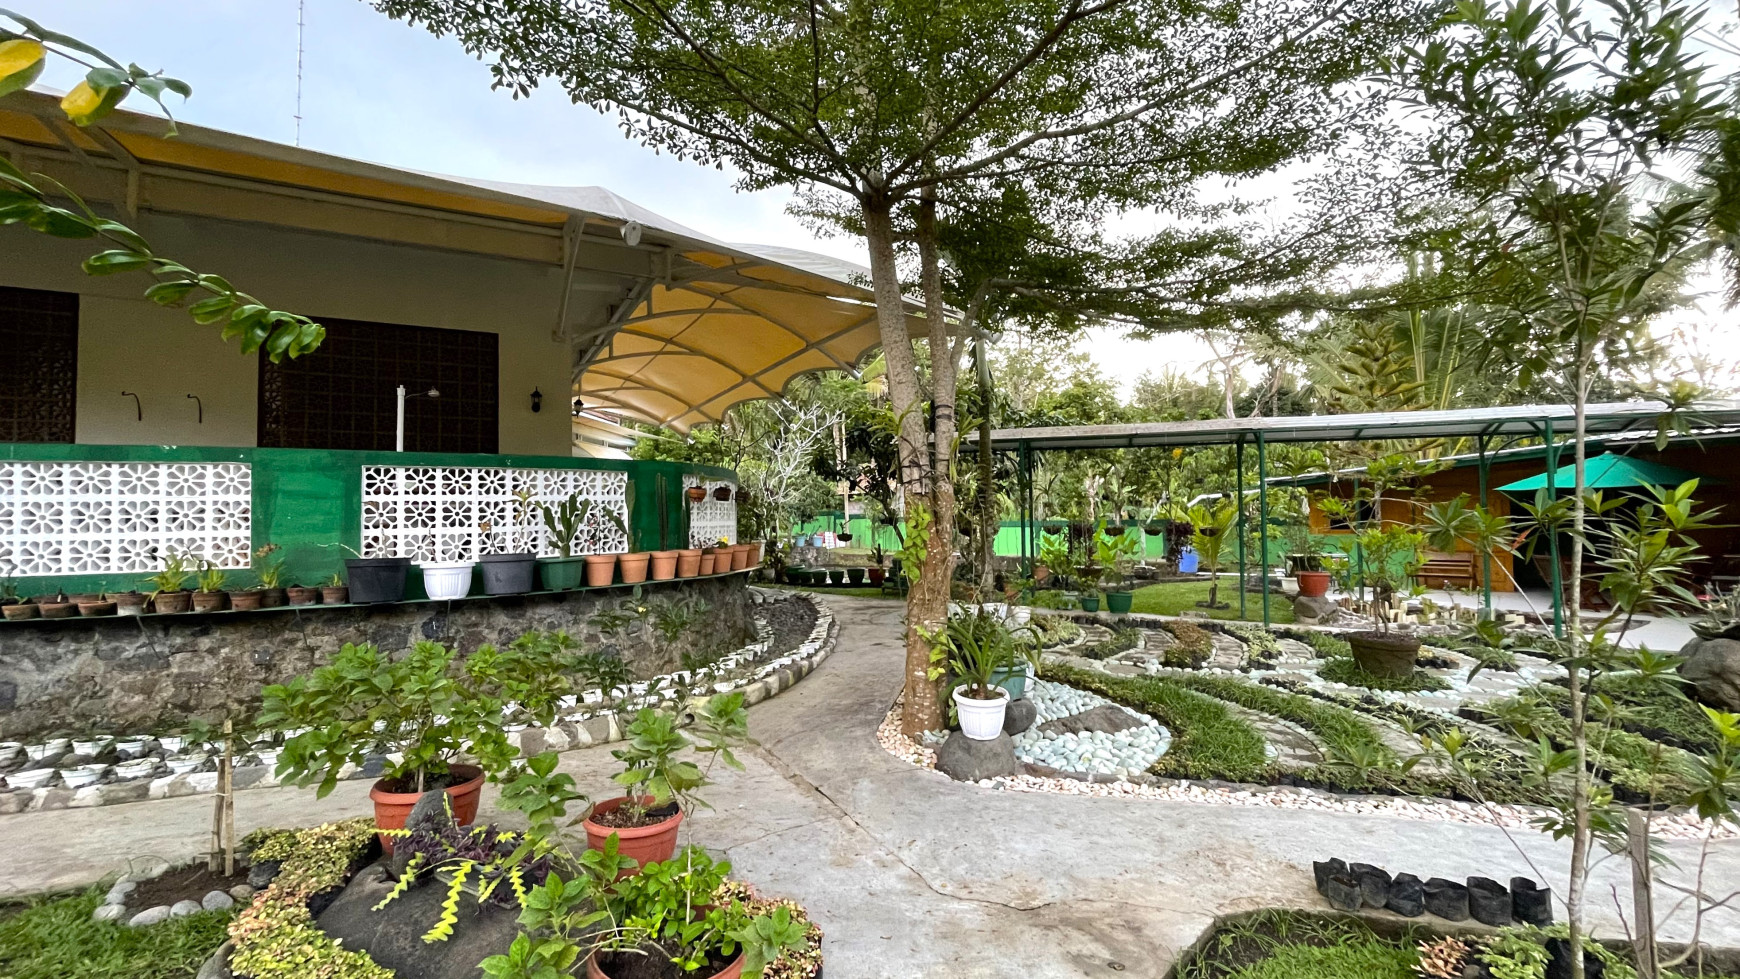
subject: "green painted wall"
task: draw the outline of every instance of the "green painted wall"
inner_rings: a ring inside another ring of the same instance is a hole
[[[361,469],[366,465],[544,468],[627,471],[632,550],[686,547],[689,509],[681,487],[684,474],[736,480],[729,469],[669,462],[623,461],[528,455],[502,455],[216,447],[0,443],[0,460],[88,462],[237,462],[250,464],[252,480],[252,539],[255,550],[268,542],[280,545],[289,582],[316,585],[342,570],[342,561],[361,544]],[[17,577],[14,581],[20,593],[124,591],[144,587],[144,574],[121,574]],[[248,572],[230,572],[238,587],[254,580]]]

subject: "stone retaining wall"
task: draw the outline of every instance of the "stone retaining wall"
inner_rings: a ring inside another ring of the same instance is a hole
[[[503,644],[530,630],[561,630],[624,658],[637,677],[653,677],[679,668],[681,653],[716,654],[740,647],[755,636],[745,573],[715,578],[647,584],[637,600],[631,587],[463,600],[198,614],[58,620],[0,624],[0,740],[22,741],[56,732],[170,730],[190,717],[219,718],[226,708],[252,709],[264,685],[281,682],[317,667],[346,642],[371,642],[390,653],[406,650],[417,640],[431,638],[468,651],[486,643]],[[590,620],[599,610],[629,610],[692,597],[707,602],[708,608],[675,643],[665,643],[653,629],[651,616],[636,616],[623,635],[607,642]]]

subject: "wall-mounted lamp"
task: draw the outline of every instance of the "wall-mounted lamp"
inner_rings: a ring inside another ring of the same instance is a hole
[[[132,392],[122,391],[120,396],[131,397],[135,400],[136,412],[136,420],[142,421],[142,406],[138,395]]]
[[[543,396],[540,389],[535,387],[531,395],[531,412],[536,413],[541,412]]]
[[[195,400],[198,411],[197,416],[197,420],[199,424],[203,424],[203,403],[199,397],[189,392],[185,398]]]

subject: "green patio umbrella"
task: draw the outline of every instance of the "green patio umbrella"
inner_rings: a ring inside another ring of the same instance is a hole
[[[1628,488],[1649,485],[1672,487],[1694,478],[1701,480],[1704,485],[1717,484],[1721,481],[1675,467],[1607,452],[1585,462],[1586,485],[1592,489],[1607,489]],[[1499,491],[1510,493],[1537,491],[1547,487],[1547,473],[1542,473],[1498,487]],[[1561,467],[1553,474],[1555,488],[1561,492],[1570,492],[1574,484],[1574,464]]]

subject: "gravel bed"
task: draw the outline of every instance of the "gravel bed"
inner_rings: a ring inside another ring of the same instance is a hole
[[[1068,771],[1128,777],[1142,773],[1164,755],[1170,746],[1172,734],[1151,717],[1092,693],[1054,682],[1034,680],[1029,683],[1027,698],[1038,710],[1036,724],[1014,738],[1015,754],[1020,761]],[[1049,721],[1078,714],[1107,704],[1135,718],[1142,725],[1113,733],[1092,731],[1060,734],[1040,731],[1040,726]]]

